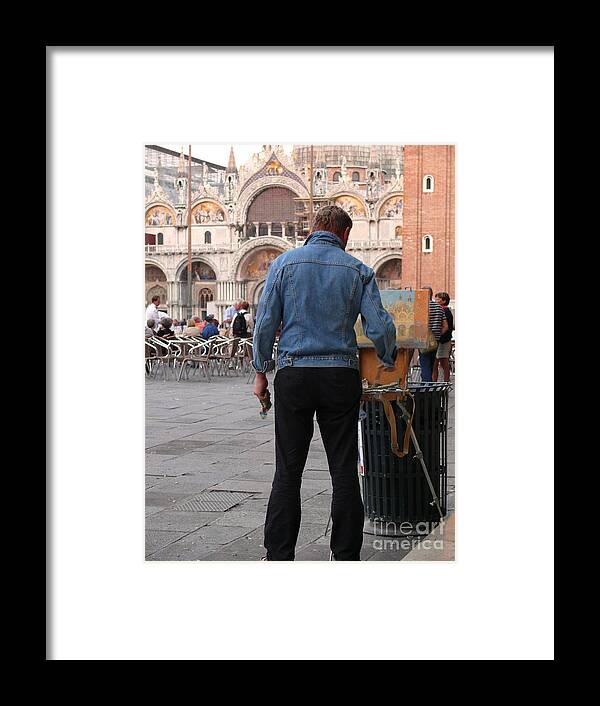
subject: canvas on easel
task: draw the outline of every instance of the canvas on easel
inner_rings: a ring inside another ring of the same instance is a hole
[[[396,327],[396,344],[399,350],[394,371],[382,371],[372,341],[365,335],[360,315],[355,325],[355,330],[359,352],[361,379],[366,380],[369,385],[385,385],[397,382],[403,383],[406,379],[410,354],[409,350],[426,348],[428,332],[429,294],[427,290],[384,290],[380,292],[383,306],[392,318]]]

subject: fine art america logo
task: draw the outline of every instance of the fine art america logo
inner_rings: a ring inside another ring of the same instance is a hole
[[[398,524],[392,521],[385,521],[373,520],[374,534],[380,537],[373,539],[372,548],[379,551],[411,551],[418,548],[429,550],[443,550],[444,521],[442,518],[436,526],[438,533],[434,539],[428,538],[433,529],[432,523],[420,522],[416,524],[405,522]]]

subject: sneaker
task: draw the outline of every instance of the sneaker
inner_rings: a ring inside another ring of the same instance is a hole
[[[266,556],[262,557],[261,557],[260,561],[266,561],[268,560]]]

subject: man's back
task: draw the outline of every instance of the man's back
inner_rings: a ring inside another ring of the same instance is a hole
[[[219,334],[218,328],[212,323],[207,323],[203,328],[202,333],[202,337],[206,339]]]
[[[334,234],[324,231],[316,231],[304,246],[285,253],[278,257],[271,266],[255,324],[255,343],[262,347],[261,332],[265,327],[270,332],[272,326],[278,327],[277,317],[282,323],[279,345],[279,367],[289,364],[310,366],[357,367],[354,325],[360,312],[366,318],[366,334],[371,333],[380,358],[387,358],[393,366],[390,357],[395,345],[395,328],[391,319],[381,305],[381,299],[375,283],[373,270],[346,252],[341,246],[341,241]],[[265,356],[268,344],[265,340]]]
[[[359,560],[362,543],[364,511],[356,469],[358,450],[357,429],[362,386],[359,370],[354,324],[360,312],[366,335],[373,341],[378,355],[386,367],[394,366],[395,346],[395,325],[383,307],[372,269],[346,253],[345,248],[353,222],[343,209],[334,205],[321,208],[315,216],[315,229],[303,246],[278,257],[270,267],[255,322],[253,367],[257,370],[254,393],[263,401],[268,385],[266,373],[274,368],[272,349],[276,332],[281,327],[278,349],[278,369],[274,379],[275,405],[275,472],[265,520],[266,560],[293,561],[301,518],[301,481],[316,417],[325,448],[332,480],[332,515],[331,551],[335,560]]]

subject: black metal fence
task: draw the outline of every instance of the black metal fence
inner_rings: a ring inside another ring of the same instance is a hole
[[[364,503],[366,517],[372,521],[400,523],[437,523],[441,519],[434,503],[431,491],[411,439],[408,455],[400,458],[391,451],[390,427],[384,412],[383,403],[374,397],[362,403],[365,413],[362,429],[365,474],[362,478]],[[447,511],[447,444],[448,394],[451,386],[447,383],[434,383],[418,382],[409,384],[408,388],[414,397],[415,408],[413,420],[413,428],[435,491],[440,500],[441,509],[444,516]],[[393,401],[392,406],[396,419],[398,440],[401,446],[407,425],[397,404]],[[410,413],[412,404],[409,397],[404,405]]]

